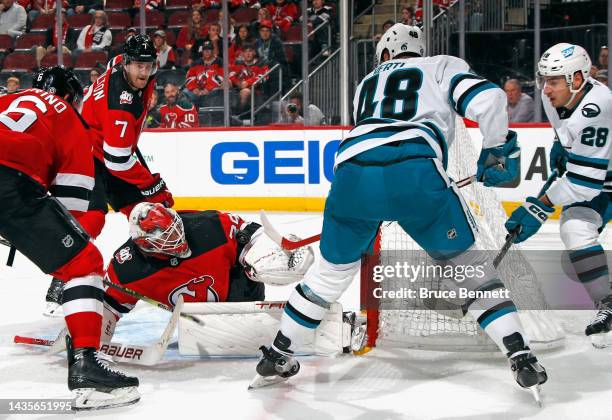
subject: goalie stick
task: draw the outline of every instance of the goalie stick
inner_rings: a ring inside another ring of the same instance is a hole
[[[320,233],[300,240],[292,240],[282,235],[272,224],[264,210],[260,210],[260,220],[266,234],[269,237],[282,248],[287,251],[291,251],[318,241],[322,238]],[[476,182],[476,175],[471,175],[456,182],[457,188],[462,188]]]
[[[157,364],[163,357],[177,325],[179,317],[183,308],[183,297],[180,296],[170,319],[159,339],[153,344],[148,346],[132,345],[112,342],[107,344],[102,343],[99,350],[110,356],[117,362],[125,362],[138,365],[151,366]],[[14,338],[14,343],[33,345],[50,346],[49,353],[55,354],[65,350],[65,345],[64,338],[68,330],[64,328],[55,340],[50,340],[33,337],[28,337],[16,335]]]
[[[171,307],[139,293],[125,287],[113,283],[105,277],[102,282],[109,287],[110,287],[141,300],[142,300],[152,305],[170,312],[174,312],[175,310],[171,308]],[[180,316],[191,321],[203,326],[202,321],[195,317],[188,314],[181,313]]]

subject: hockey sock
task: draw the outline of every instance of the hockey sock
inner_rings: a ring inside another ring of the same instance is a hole
[[[529,345],[528,340],[524,333],[517,311],[516,307],[512,301],[508,299],[498,298],[491,298],[487,299],[476,299],[466,302],[466,306],[470,315],[477,321],[479,325],[498,347],[505,356],[509,352],[504,343],[503,338],[517,332],[521,334],[526,345]],[[505,285],[498,279],[493,279],[479,286],[478,291],[503,289]]]
[[[274,349],[281,353],[291,353],[304,342],[305,339],[313,334],[313,330],[317,328],[329,308],[330,304],[319,297],[307,286],[303,284],[298,284],[286,304],[281,320],[281,324],[280,333],[275,340],[273,344]]]
[[[588,294],[594,302],[598,302],[607,296],[611,294],[608,268],[606,255],[601,245],[595,245],[584,249],[571,251],[570,250],[569,257],[576,272],[578,280],[583,284]]]
[[[105,222],[105,213],[100,210],[92,210],[88,211],[79,218],[79,222],[88,234],[94,239],[98,237],[102,230],[104,226]]]
[[[102,323],[104,289],[103,291],[102,278],[96,274],[75,278],[65,283],[64,287],[62,308],[64,313],[65,320],[75,348],[84,347],[90,347],[99,348],[100,342],[100,335]]]

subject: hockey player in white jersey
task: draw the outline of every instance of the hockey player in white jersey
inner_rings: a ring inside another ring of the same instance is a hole
[[[446,174],[448,144],[453,140],[456,114],[478,121],[485,141],[479,161],[478,179],[490,186],[511,181],[518,176],[519,149],[515,133],[509,132],[504,92],[496,85],[474,74],[463,60],[448,56],[426,57],[423,35],[418,27],[396,24],[385,33],[377,47],[378,66],[360,82],[354,97],[354,127],[340,145],[335,161],[336,172],[326,204],[320,246],[322,259],[311,267],[286,304],[278,334],[270,347],[261,347],[264,354],[257,367],[257,376],[251,387],[274,383],[294,375],[300,370],[292,353],[307,334],[317,327],[331,303],[336,301],[351,283],[359,269],[361,256],[371,251],[381,221],[396,221],[430,256],[456,264],[484,266],[485,277],[462,285],[475,290],[496,290],[504,287],[488,255],[473,251],[478,228],[455,183]],[[523,387],[536,387],[547,380],[546,372],[531,353],[513,301],[502,299],[475,299],[465,303],[466,309],[509,359],[517,381]],[[505,161],[505,169],[498,166],[485,167],[487,160]]]
[[[612,164],[611,160],[612,148],[609,134],[612,128],[612,94],[608,87],[589,77],[591,61],[586,51],[580,46],[561,42],[547,50],[539,60],[536,80],[542,92],[542,100],[546,114],[556,134],[550,156],[551,170],[557,169],[560,176],[542,197],[528,197],[525,204],[513,212],[506,225],[509,231],[520,230],[515,242],[522,242],[534,234],[553,211],[553,205],[563,206],[560,225],[561,236],[577,275],[598,309],[598,313],[586,329],[586,335],[596,334],[594,345],[606,333],[612,329],[612,294],[606,256],[599,240],[600,233],[612,216]]]

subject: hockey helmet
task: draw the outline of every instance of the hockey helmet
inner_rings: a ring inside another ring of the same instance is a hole
[[[127,64],[132,61],[145,62],[156,62],[157,56],[157,52],[152,42],[148,36],[137,34],[128,37],[125,42],[124,49],[124,57]]]
[[[584,86],[589,76],[591,68],[591,60],[587,52],[580,46],[567,43],[559,43],[548,49],[542,56],[538,64],[538,69],[536,75],[536,84],[538,89],[543,89],[544,85],[545,77],[564,76],[569,86],[571,93],[578,93]],[[576,72],[580,72],[584,80],[582,84],[578,89],[574,90],[573,85],[574,76]]]
[[[55,67],[44,68],[38,71],[34,78],[32,86],[66,99],[69,103],[76,103],[80,101],[83,96],[83,89],[80,82],[74,73],[70,70],[62,66],[53,66]]]
[[[413,53],[421,56],[425,56],[425,42],[424,35],[419,27],[407,25],[400,23],[396,23],[384,33],[377,45],[376,50],[376,58],[378,63],[382,63],[382,57],[384,50],[388,51],[391,59],[403,53]]]
[[[169,257],[174,257],[187,258],[192,254],[186,239],[183,222],[179,215],[173,209],[164,207],[161,203],[142,202],[136,205],[131,212],[129,217],[130,233],[132,239],[140,250],[155,257],[165,259]]]

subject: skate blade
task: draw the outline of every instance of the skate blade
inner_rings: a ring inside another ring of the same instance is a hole
[[[543,405],[541,391],[540,385],[535,385],[529,388],[531,392],[533,397],[534,397],[536,404],[540,407],[544,406]]]
[[[276,376],[269,376],[265,377],[258,374],[257,373],[255,377],[249,386],[248,390],[256,389],[273,385],[287,381],[289,379],[284,377]]]
[[[56,303],[50,302],[46,302],[46,307],[43,313],[43,316],[54,318],[58,318],[63,317],[63,313],[62,306]]]
[[[608,332],[609,333],[602,333],[594,334],[590,336],[592,346],[599,349],[603,349],[612,346],[612,333]]]
[[[81,411],[105,409],[125,406],[134,404],[140,400],[140,395],[136,387],[117,388],[109,393],[97,391],[92,388],[82,388],[73,390],[73,395],[75,402],[73,409],[75,411]]]

